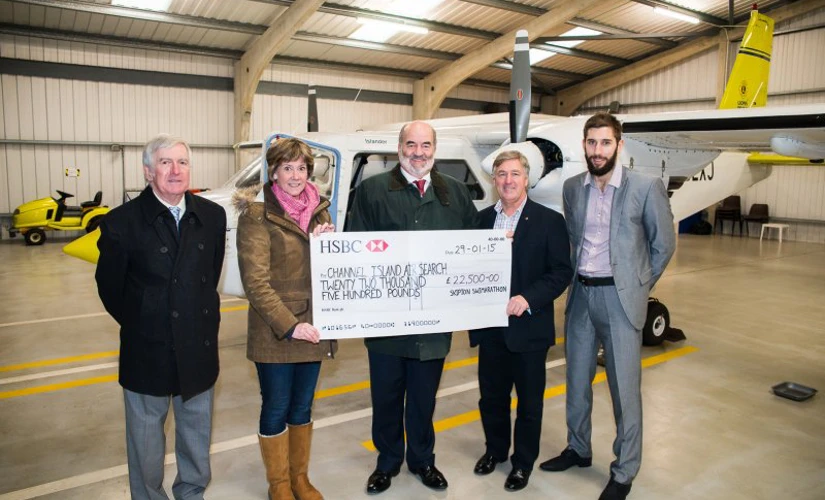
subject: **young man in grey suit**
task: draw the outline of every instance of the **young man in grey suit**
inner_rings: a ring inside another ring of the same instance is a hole
[[[588,467],[592,462],[591,433],[592,387],[599,344],[604,346],[607,378],[612,400],[617,433],[613,448],[617,458],[611,465],[610,479],[599,500],[625,499],[629,493],[633,480],[640,468],[642,444],[641,367],[641,331],[645,323],[649,291],[661,276],[675,249],[673,218],[664,184],[660,179],[639,174],[615,164],[623,147],[621,123],[609,113],[597,113],[585,122],[583,143],[588,171],[567,180],[563,187],[564,211],[572,248],[572,261],[576,274],[568,296],[565,324],[568,447],[559,456],[540,464],[544,471],[563,471],[573,466]]]

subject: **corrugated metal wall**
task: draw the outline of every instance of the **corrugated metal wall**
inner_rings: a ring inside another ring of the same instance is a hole
[[[717,74],[717,50],[712,50],[595,97],[583,105],[583,111],[591,112],[595,109],[605,109],[612,100],[622,102],[622,113],[634,113],[710,109],[715,106],[715,89]],[[776,165],[767,179],[741,192],[743,211],[747,212],[752,203],[767,203],[773,217],[822,221],[817,223],[791,222],[789,239],[825,243],[825,166],[794,166]],[[769,90],[768,106],[825,102],[825,60],[822,55],[825,44],[825,29],[819,28],[774,37]],[[825,22],[825,9],[821,9],[801,19],[778,24],[775,28],[777,32],[820,26]],[[738,47],[737,43],[730,46],[731,63]],[[759,237],[758,231],[750,235]]]
[[[110,205],[120,205],[124,187],[137,190],[144,185],[141,167],[141,144],[157,133],[165,132],[180,135],[194,145],[192,187],[218,187],[234,171],[233,134],[233,92],[21,76],[0,74],[0,139],[8,141],[48,141],[62,144],[0,144],[0,214],[9,213],[25,201],[54,195],[57,189],[75,194],[77,203],[90,199],[98,189],[104,191],[104,202]],[[59,42],[31,37],[0,35],[0,57],[71,64],[231,78],[234,70],[230,59],[71,42]],[[412,82],[408,79],[273,65],[264,74],[261,80],[412,94]],[[412,112],[411,106],[319,99],[319,119],[323,131],[351,131],[374,124],[410,120]],[[258,94],[254,100],[251,138],[262,138],[271,131],[300,132],[306,128],[307,98]],[[449,97],[502,103],[507,101],[507,91],[474,87],[459,87]],[[469,111],[446,109],[439,111],[439,117],[473,114]],[[65,177],[67,167],[80,168],[80,178]],[[123,153],[112,150],[111,144],[124,144]]]

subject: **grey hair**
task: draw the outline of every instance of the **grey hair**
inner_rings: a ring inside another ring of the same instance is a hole
[[[528,160],[521,152],[514,150],[507,150],[502,152],[495,158],[492,170],[494,174],[496,169],[497,168],[506,161],[517,159],[519,160],[527,175],[529,176],[530,168]]]
[[[154,169],[154,165],[153,162],[155,153],[159,150],[171,148],[181,143],[186,148],[190,161],[192,160],[192,154],[190,146],[186,141],[179,137],[166,134],[161,134],[148,141],[144,147],[142,158],[143,165],[150,169]]]
[[[431,130],[433,139],[433,147],[437,147],[437,137],[436,130],[429,123],[419,120],[418,120],[404,124],[400,130],[399,135],[398,141],[399,147],[403,145],[405,141],[405,137],[406,131],[409,126],[414,123],[421,123],[427,126]]]

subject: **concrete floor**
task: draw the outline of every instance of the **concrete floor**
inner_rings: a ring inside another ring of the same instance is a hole
[[[724,236],[706,237],[681,235],[677,254],[654,294],[669,306],[673,325],[684,330],[689,340],[642,350],[647,365],[643,372],[645,431],[643,465],[631,492],[632,499],[825,499],[825,393],[800,404],[774,396],[769,387],[786,380],[825,390],[825,246]],[[116,381],[117,329],[97,299],[92,266],[61,254],[62,242],[50,242],[41,247],[25,247],[20,240],[0,242],[0,498],[127,499],[122,392]],[[436,412],[437,427],[436,462],[451,484],[447,492],[431,492],[404,469],[381,499],[597,498],[608,478],[614,427],[606,383],[596,383],[593,424],[594,467],[558,473],[535,471],[527,488],[520,493],[506,493],[502,487],[510,466],[503,465],[492,476],[476,477],[471,468],[484,450],[482,429],[478,420],[475,351],[469,348],[465,332],[455,335]],[[324,364],[313,417],[317,419],[310,478],[328,499],[366,498],[364,483],[375,464],[375,454],[362,444],[371,438],[365,349],[360,341],[343,341],[336,360]],[[217,385],[213,440],[213,479],[206,496],[213,499],[266,498],[266,487],[255,435],[260,402],[254,368],[245,358],[245,301],[226,298],[221,331],[222,372]],[[541,460],[557,454],[565,445],[563,348],[550,350],[547,380],[550,396],[546,399]],[[167,485],[174,479],[175,465],[167,465]],[[562,316],[562,301],[557,302],[557,317]]]

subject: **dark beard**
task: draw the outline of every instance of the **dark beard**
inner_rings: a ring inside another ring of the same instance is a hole
[[[586,157],[586,161],[588,170],[591,175],[596,177],[600,177],[605,175],[612,171],[616,163],[617,159],[618,151],[618,147],[612,157],[607,161],[603,167],[597,168],[592,162],[592,157]]]

